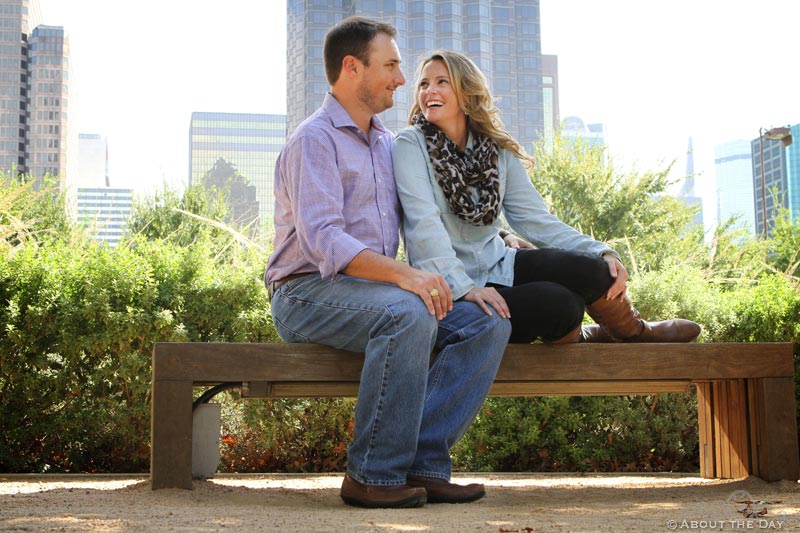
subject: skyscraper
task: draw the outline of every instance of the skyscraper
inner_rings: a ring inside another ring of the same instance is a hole
[[[685,178],[681,188],[677,195],[678,199],[688,206],[697,206],[697,211],[693,218],[693,223],[702,226],[704,222],[703,217],[703,207],[702,198],[696,194],[695,185],[694,151],[693,146],[693,140],[689,136],[688,143],[686,161],[686,169]]]
[[[112,246],[116,245],[126,230],[133,203],[133,190],[105,187],[89,187],[85,188],[79,187],[77,191],[77,221],[88,229],[97,240],[105,242]]]
[[[80,187],[97,187],[110,186],[108,170],[108,144],[106,138],[98,134],[79,134],[78,139],[78,159],[76,184]]]
[[[194,112],[191,117],[190,136],[189,184],[214,185],[218,186],[233,179],[229,184],[232,203],[237,205],[234,211],[241,208],[241,215],[249,219],[245,221],[238,217],[238,221],[250,223],[252,210],[256,210],[262,224],[271,223],[274,206],[273,184],[276,159],[286,139],[286,119],[285,115]]]
[[[787,203],[792,220],[796,221],[800,220],[800,124],[791,125],[791,134],[794,142],[786,148],[787,158]]]
[[[542,55],[543,113],[543,130],[545,142],[548,147],[552,145],[556,132],[560,130],[560,117],[559,100],[558,77],[558,57],[555,55]]]
[[[385,126],[395,131],[405,126],[413,95],[413,87],[418,60],[425,54],[439,48],[463,52],[473,60],[488,78],[494,96],[498,98],[502,119],[509,130],[529,151],[544,131],[542,67],[539,0],[288,0],[287,30],[287,129],[290,134],[298,124],[320,106],[329,86],[325,76],[322,51],[325,34],[332,26],[351,15],[365,16],[393,23],[398,29],[397,42],[403,61],[403,67],[408,83],[395,93],[395,106],[379,116]]]
[[[69,133],[68,122],[69,78],[69,49],[68,38],[61,27],[39,25],[41,14],[38,0],[0,0],[0,105],[0,169],[6,172],[14,171],[30,174],[38,181],[46,174],[63,178],[69,176],[68,166],[72,165],[75,142]]]
[[[744,140],[737,140],[715,146],[715,172],[717,187],[716,195],[717,203],[717,222],[723,222],[735,215],[739,216],[740,225],[748,230],[751,234],[756,234],[753,181],[753,166],[750,141]]]
[[[764,235],[765,224],[767,230],[766,234],[770,235],[778,209],[782,207],[789,209],[794,218],[800,210],[800,203],[794,203],[794,213],[789,202],[791,198],[798,196],[797,190],[800,185],[796,180],[800,178],[798,170],[800,165],[796,160],[800,158],[800,152],[794,144],[787,148],[778,140],[757,138],[751,141],[752,167],[756,229],[757,235]],[[789,167],[793,169],[793,177],[795,181],[790,187],[789,176]],[[792,133],[800,133],[800,126],[796,125],[792,129]],[[777,195],[773,194],[777,190]],[[762,187],[762,178],[764,183]]]
[[[0,169],[7,172],[14,168],[20,171],[26,171],[26,149],[30,115],[30,51],[29,38],[32,31],[42,20],[38,0],[0,0],[0,48]]]

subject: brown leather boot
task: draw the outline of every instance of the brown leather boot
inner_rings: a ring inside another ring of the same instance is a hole
[[[583,325],[581,331],[581,336],[578,342],[585,343],[603,343],[618,342],[605,328],[597,324]]]
[[[689,342],[693,340],[700,334],[701,330],[699,325],[691,321],[683,319],[675,319],[658,322],[647,322],[640,318],[638,311],[632,307],[629,297],[625,295],[623,299],[617,298],[610,300],[603,297],[587,306],[587,312],[601,327],[606,329],[614,339],[624,342]]]
[[[543,341],[547,344],[591,343],[598,343],[619,342],[602,326],[595,324],[578,327],[559,339],[551,341]]]

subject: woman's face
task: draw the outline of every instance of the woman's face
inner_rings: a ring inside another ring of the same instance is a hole
[[[452,87],[449,73],[444,63],[439,60],[432,60],[422,70],[420,79],[418,83],[418,103],[426,119],[446,132],[449,126],[464,120],[465,114],[460,108],[456,95]]]

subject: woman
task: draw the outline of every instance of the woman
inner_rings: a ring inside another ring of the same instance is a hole
[[[687,342],[697,338],[701,328],[693,322],[681,319],[652,323],[641,320],[626,295],[627,271],[610,247],[576,231],[548,212],[545,202],[532,185],[522,162],[533,163],[517,142],[505,131],[482,73],[468,58],[457,52],[439,51],[422,60],[418,72],[415,97],[409,120],[411,126],[400,132],[393,147],[394,170],[404,214],[405,252],[414,267],[443,274],[451,289],[453,297],[475,302],[487,313],[494,311],[512,320],[511,342],[530,342],[538,338],[555,343],[586,341]],[[501,213],[514,231],[535,245],[537,249],[507,247],[503,243]],[[580,327],[585,309],[600,326]]]

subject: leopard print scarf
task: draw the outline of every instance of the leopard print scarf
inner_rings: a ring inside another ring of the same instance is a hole
[[[500,185],[498,167],[499,148],[496,142],[485,136],[476,134],[476,141],[470,155],[460,151],[453,141],[448,138],[441,129],[429,122],[421,112],[412,117],[412,124],[418,126],[425,135],[427,148],[435,173],[438,184],[442,189],[452,210],[459,218],[476,226],[492,224],[498,216],[500,200]],[[473,192],[478,193],[478,202],[473,201]]]

